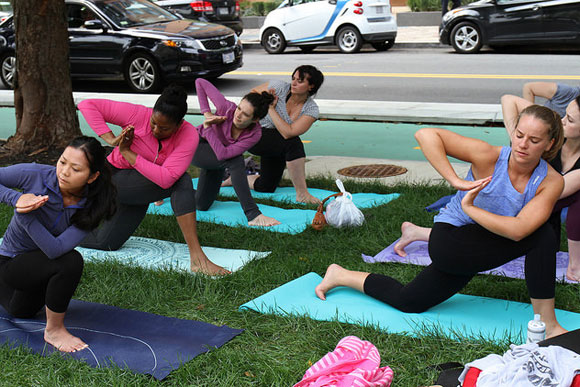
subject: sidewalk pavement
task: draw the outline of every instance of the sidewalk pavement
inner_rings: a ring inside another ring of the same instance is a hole
[[[398,27],[397,32],[397,36],[395,40],[395,47],[414,48],[447,47],[439,43],[439,39],[438,26],[408,26],[406,27]],[[244,49],[263,49],[260,44],[259,29],[244,29],[244,30],[240,37],[242,41]]]

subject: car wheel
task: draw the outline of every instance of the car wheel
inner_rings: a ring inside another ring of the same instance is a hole
[[[14,83],[16,72],[16,58],[14,53],[5,53],[0,60],[0,77],[2,82],[6,88],[10,89],[14,89]]]
[[[299,47],[303,53],[310,53],[314,51],[314,49],[318,46],[314,45],[306,45],[304,46],[299,46]]]
[[[265,50],[270,54],[280,54],[285,50],[286,46],[286,41],[283,35],[279,30],[274,28],[269,28],[271,29],[266,30],[262,38],[262,44]]]
[[[386,51],[393,47],[395,43],[394,39],[392,40],[381,42],[371,42],[371,45],[375,50],[380,51]]]
[[[456,25],[451,32],[451,38],[450,38],[453,48],[459,53],[465,54],[476,53],[482,48],[482,37],[478,27],[474,24],[469,22],[463,22]]]
[[[351,26],[347,26],[340,29],[337,35],[336,43],[340,50],[344,53],[355,53],[361,50],[363,42],[362,38],[360,34],[356,28]]]
[[[133,56],[128,60],[125,69],[125,80],[133,91],[141,93],[151,93],[155,92],[160,88],[161,82],[161,76],[156,63],[152,57],[146,54],[141,53]]]

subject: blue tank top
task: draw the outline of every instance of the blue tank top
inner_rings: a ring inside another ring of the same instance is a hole
[[[509,178],[508,171],[508,163],[511,152],[511,147],[502,147],[499,158],[496,162],[491,182],[480,192],[474,201],[474,205],[487,211],[498,215],[507,216],[516,216],[521,210],[535,195],[537,189],[547,175],[547,162],[541,159],[538,165],[533,172],[529,180],[523,193],[519,193],[513,186]],[[467,191],[458,191],[447,205],[440,212],[434,219],[434,222],[448,223],[458,227],[469,224],[475,223],[471,218],[464,213],[461,206],[461,202]],[[474,181],[472,170],[470,169],[465,180]]]

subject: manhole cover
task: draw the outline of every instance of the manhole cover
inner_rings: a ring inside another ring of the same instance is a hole
[[[406,173],[407,169],[403,167],[395,165],[385,164],[370,164],[366,165],[361,165],[353,166],[345,168],[338,170],[338,174],[345,176],[351,177],[368,178],[379,178],[400,175]]]

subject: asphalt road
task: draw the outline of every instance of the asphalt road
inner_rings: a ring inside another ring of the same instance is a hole
[[[529,81],[553,81],[579,85],[580,77],[578,70],[578,52],[533,52],[499,53],[488,49],[477,55],[462,55],[454,53],[451,48],[399,48],[395,46],[392,50],[380,53],[368,48],[357,54],[341,54],[336,48],[318,49],[310,54],[304,54],[297,49],[289,49],[282,55],[270,55],[261,49],[250,49],[245,51],[244,66],[238,71],[226,74],[215,81],[216,86],[227,96],[242,96],[254,86],[275,79],[289,80],[291,71],[300,64],[312,64],[320,68],[326,75],[325,82],[318,94],[317,98],[330,99],[431,102],[474,103],[499,103],[500,96],[507,93],[520,94],[522,85]],[[106,81],[77,81],[73,83],[74,91],[131,92],[123,82]],[[196,94],[191,83],[187,86],[189,94]]]

